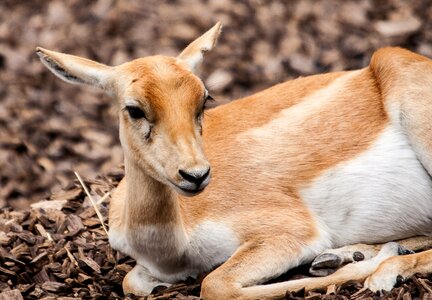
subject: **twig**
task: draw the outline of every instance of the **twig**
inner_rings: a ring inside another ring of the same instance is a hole
[[[97,205],[99,205],[103,203],[110,195],[110,192],[107,192],[102,198],[97,201]]]
[[[78,263],[72,254],[66,246],[64,247],[65,251],[66,249],[67,255],[73,264],[78,267],[79,266]]]
[[[98,208],[96,202],[95,202],[90,194],[90,193],[80,176],[77,172],[74,172],[76,177],[77,177],[85,192],[89,198],[93,206],[102,226],[106,234],[108,235],[108,232],[105,226],[103,219],[103,217]]]
[[[50,240],[52,243],[53,239],[50,234],[49,232],[45,233],[47,234],[47,238],[49,242]]]

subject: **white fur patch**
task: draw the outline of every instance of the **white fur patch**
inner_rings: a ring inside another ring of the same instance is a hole
[[[209,271],[229,258],[239,246],[239,242],[233,231],[228,226],[217,222],[207,221],[197,226],[190,234],[186,234],[182,228],[172,228],[172,225],[156,226],[152,225],[144,226],[138,230],[123,233],[114,229],[110,229],[109,236],[110,243],[113,248],[129,255],[135,259],[138,264],[146,268],[151,276],[163,282],[172,283],[180,280],[185,279],[189,276],[193,277],[203,272]]]
[[[127,240],[126,235],[125,233],[112,227],[111,227],[108,234],[110,246],[114,249],[120,251],[125,254],[131,255]]]
[[[188,252],[190,253],[191,257],[195,256],[194,261],[207,269],[210,269],[217,265],[221,264],[229,258],[239,246],[239,242],[232,230],[226,226],[220,223],[209,221],[205,221],[196,228],[190,238],[190,247]]]
[[[301,195],[316,216],[328,228],[324,229],[331,235],[333,247],[361,242],[368,243],[377,243],[417,235],[429,233],[432,223],[432,183],[429,176],[420,163],[410,146],[404,133],[390,125],[368,150],[352,160],[341,163],[314,180],[309,186],[301,191]]]

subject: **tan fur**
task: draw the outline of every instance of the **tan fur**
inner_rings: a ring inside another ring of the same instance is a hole
[[[432,64],[430,60],[422,56],[400,48],[384,48],[376,52],[373,56],[371,62],[371,69],[377,78],[387,110],[399,114],[393,117],[398,121],[400,120],[402,124],[406,129],[408,136],[422,163],[431,175],[432,173],[432,134],[430,128],[431,121],[430,106],[432,102],[430,95],[432,94],[432,78],[430,75],[432,71]],[[393,109],[397,107],[400,109]]]
[[[255,286],[280,274],[317,254],[314,244],[320,240],[320,226],[299,192],[325,171],[365,153],[390,123],[397,123],[398,111],[403,111],[407,117],[405,125],[410,139],[427,170],[432,161],[431,140],[426,110],[417,106],[431,107],[428,96],[415,103],[397,95],[408,90],[415,93],[431,94],[430,88],[424,88],[424,84],[430,81],[417,74],[425,64],[430,68],[430,62],[419,56],[400,49],[384,49],[374,55],[370,66],[361,70],[312,76],[280,84],[256,94],[207,111],[202,125],[199,120],[206,92],[201,80],[192,73],[202,60],[203,53],[212,49],[220,32],[220,24],[216,24],[213,28],[192,43],[176,58],[157,56],[138,59],[116,67],[109,67],[59,53],[40,49],[42,61],[57,75],[67,80],[89,83],[93,81],[117,97],[119,105],[120,137],[125,154],[126,175],[113,195],[110,211],[110,230],[129,239],[128,254],[137,256],[138,264],[126,278],[124,284],[125,292],[141,293],[134,276],[141,276],[139,256],[165,255],[168,266],[177,244],[190,242],[186,239],[204,223],[210,221],[224,226],[233,232],[240,245],[228,260],[206,277],[202,286],[202,298],[207,299],[251,299],[259,297],[281,298],[286,290],[300,287],[315,288],[352,279],[365,279],[377,266],[371,265],[360,272],[353,266],[326,278],[261,287]],[[179,170],[186,170],[191,173],[206,170],[210,165],[212,182],[204,191],[192,198],[179,194],[177,189],[186,182]],[[152,235],[146,240],[140,240],[146,228],[165,230],[168,239]],[[129,116],[126,106],[138,106],[147,117],[136,120]],[[180,261],[166,267],[165,271],[174,273]],[[166,246],[161,254],[151,250],[166,242]],[[416,80],[422,81],[418,89],[409,87]],[[53,61],[66,72],[57,72]],[[98,71],[103,73],[101,81]]]

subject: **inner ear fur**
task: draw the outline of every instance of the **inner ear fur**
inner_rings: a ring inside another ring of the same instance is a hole
[[[43,64],[54,74],[63,80],[70,83],[77,84],[86,84],[106,89],[109,85],[109,80],[111,76],[112,67],[87,59],[76,56],[53,51],[38,47],[37,46],[36,52]]]
[[[213,49],[221,32],[222,26],[220,22],[217,22],[212,28],[191,43],[182,51],[178,57],[180,59],[184,62],[191,71],[195,72],[203,60],[204,53],[209,51]]]

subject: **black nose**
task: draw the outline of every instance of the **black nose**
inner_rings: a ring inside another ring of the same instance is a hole
[[[196,184],[197,188],[201,185],[202,182],[206,180],[210,173],[210,168],[207,168],[207,169],[191,171],[192,172],[187,172],[183,170],[179,170],[179,174],[186,180],[192,183]]]

